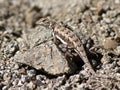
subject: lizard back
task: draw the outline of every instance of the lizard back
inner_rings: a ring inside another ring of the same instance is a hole
[[[39,20],[39,25],[41,22],[41,25],[46,26],[52,30],[53,30],[53,32],[56,38],[58,39],[63,43],[68,45],[72,45],[73,46],[75,50],[78,54],[80,57],[84,62],[90,70],[91,73],[94,74],[95,74],[95,72],[93,68],[92,67],[92,66],[89,61],[84,48],[82,42],[78,36],[73,32],[69,29],[65,27],[64,26],[57,23],[56,22],[46,18],[44,19],[40,21]]]
[[[79,55],[80,57],[89,68],[91,72],[91,73],[95,74],[95,72],[93,68],[92,67],[92,66],[89,61],[84,48],[82,42],[76,34],[67,28],[64,27],[58,24],[57,25],[56,24],[54,28],[55,36],[60,38],[62,41],[60,42],[64,42],[63,41],[67,43],[65,44],[69,44],[73,46],[75,50]]]

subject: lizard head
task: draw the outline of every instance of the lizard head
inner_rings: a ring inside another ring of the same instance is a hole
[[[55,24],[55,22],[48,18],[42,18],[38,21],[37,22],[36,24],[39,25],[43,26],[47,28],[53,28],[53,27]]]

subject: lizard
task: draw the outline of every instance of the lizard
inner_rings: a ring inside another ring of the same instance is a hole
[[[96,73],[93,68],[89,61],[87,56],[86,53],[86,52],[82,43],[81,39],[72,31],[68,28],[67,28],[64,26],[60,24],[59,24],[53,20],[52,20],[48,18],[43,18],[39,20],[38,19],[37,24],[48,28],[52,30],[53,31],[53,35],[64,44],[70,46],[68,45],[72,45],[72,46],[77,54],[78,54],[85,64],[86,64],[90,71],[90,73],[95,75]]]

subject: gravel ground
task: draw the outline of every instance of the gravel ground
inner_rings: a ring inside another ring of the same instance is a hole
[[[0,90],[120,90],[120,0],[0,0]],[[54,20],[58,23],[61,23],[67,27],[72,29],[82,40],[84,44],[88,57],[96,71],[97,76],[93,75],[89,75],[87,66],[85,66],[82,60],[73,52],[70,56],[64,57],[67,51],[59,45],[58,46],[52,41],[51,37],[51,32],[47,28],[37,25],[36,22],[43,17],[49,17]]]

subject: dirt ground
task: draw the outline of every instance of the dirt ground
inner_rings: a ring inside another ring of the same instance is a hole
[[[120,0],[0,0],[0,90],[120,90]],[[46,18],[48,17],[67,28],[73,30],[79,37],[82,41],[86,51],[88,58],[96,72],[96,75],[89,75],[89,69],[78,55],[70,50],[71,54],[66,57],[66,53],[68,52],[65,48],[61,48],[61,45],[56,44],[52,38],[52,31],[45,27],[36,24],[36,22],[42,18]]]

